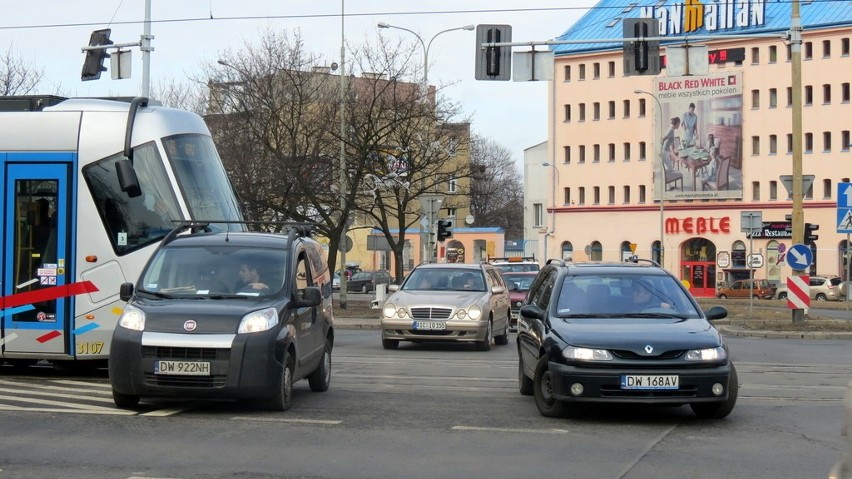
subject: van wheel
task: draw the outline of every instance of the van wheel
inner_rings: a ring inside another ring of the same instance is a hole
[[[315,392],[323,392],[327,391],[330,385],[331,375],[331,354],[332,346],[327,339],[320,363],[308,378],[310,389]]]
[[[134,408],[138,405],[140,401],[140,397],[137,395],[132,395],[120,393],[112,389],[112,393],[115,405],[119,408],[124,409],[130,409]]]
[[[283,360],[283,365],[281,378],[281,382],[274,396],[266,400],[266,405],[268,409],[278,411],[285,411],[290,409],[292,401],[293,385],[293,377],[294,363],[289,352],[285,352]]]

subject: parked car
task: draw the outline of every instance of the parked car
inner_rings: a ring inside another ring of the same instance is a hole
[[[493,258],[489,258],[488,262],[502,272],[536,272],[540,270],[540,266],[534,257],[497,257]]]
[[[675,406],[688,404],[697,416],[710,418],[723,418],[733,410],[738,396],[738,378],[724,339],[709,321],[726,317],[728,312],[720,306],[712,307],[705,313],[677,278],[653,262],[638,260],[634,263],[568,263],[551,260],[538,274],[521,309],[518,326],[519,392],[533,397],[541,415],[554,417],[566,414],[571,403],[589,402],[608,403],[635,403]]]
[[[149,260],[136,284],[126,283],[120,286],[120,298],[127,303],[115,329],[109,359],[109,376],[115,404],[122,408],[134,408],[142,397],[209,399],[253,399],[272,410],[290,409],[294,381],[307,377],[311,390],[320,392],[328,389],[331,378],[331,357],[334,338],[332,310],[331,277],[321,245],[310,237],[310,230],[304,226],[293,226],[282,234],[214,232],[208,226],[195,224],[178,227],[168,234]]]
[[[516,331],[519,312],[531,284],[537,273],[538,272],[502,272],[502,274],[508,289],[511,306],[510,331]]]
[[[387,271],[379,270],[377,271],[362,271],[355,273],[348,279],[346,288],[347,292],[356,292],[367,293],[375,291],[377,285],[381,284],[388,285],[391,283],[391,276]]]
[[[503,278],[495,268],[488,264],[433,263],[419,265],[412,270],[401,285],[390,285],[391,295],[386,299],[381,316],[382,345],[386,349],[396,349],[400,341],[451,341],[475,343],[477,350],[490,351],[492,342],[502,346],[508,344],[509,336],[510,301]]]
[[[828,300],[833,301],[843,301],[845,298],[845,283],[838,277],[829,278],[825,277],[813,276],[809,278],[809,294],[811,300],[822,301]],[[775,299],[787,299],[788,291],[786,283],[779,284],[773,297]]]
[[[757,279],[755,280],[737,280],[725,287],[720,288],[716,293],[716,297],[721,299],[732,298],[746,298],[753,297],[757,299],[772,299],[775,294],[775,287],[767,280]]]
[[[332,289],[336,291],[338,291],[340,288],[341,281],[339,273],[334,273],[334,274],[332,278]]]

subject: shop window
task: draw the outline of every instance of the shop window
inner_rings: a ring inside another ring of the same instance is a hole
[[[561,244],[562,259],[566,261],[571,261],[573,258],[573,246],[570,241],[566,241]]]
[[[747,252],[745,243],[741,241],[735,241],[732,245],[732,252],[731,257],[732,263],[732,267],[736,269],[739,268],[746,269],[746,260]]]
[[[602,250],[603,252],[602,244],[598,241],[594,241],[591,243],[590,258],[591,261],[602,261]]]
[[[660,241],[653,241],[651,247],[651,251],[652,261],[657,263],[661,263],[661,254]]]
[[[767,279],[777,284],[781,281],[781,266],[784,262],[779,260],[779,254],[778,250],[779,242],[775,240],[770,240],[767,245],[767,254],[766,258],[767,270]]]

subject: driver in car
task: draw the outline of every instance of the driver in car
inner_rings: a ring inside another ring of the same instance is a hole
[[[660,308],[667,309],[671,308],[671,304],[661,301],[652,294],[652,286],[640,281],[634,281],[631,286],[631,298],[634,311],[639,312],[649,309],[658,309]]]

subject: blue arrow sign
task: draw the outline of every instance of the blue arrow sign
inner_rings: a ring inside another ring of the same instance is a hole
[[[812,264],[813,258],[813,254],[811,250],[807,245],[801,244],[794,244],[789,250],[786,255],[786,261],[791,268],[795,270],[805,270]]]
[[[837,219],[836,228],[838,233],[852,233],[852,183],[838,183],[837,196]]]

